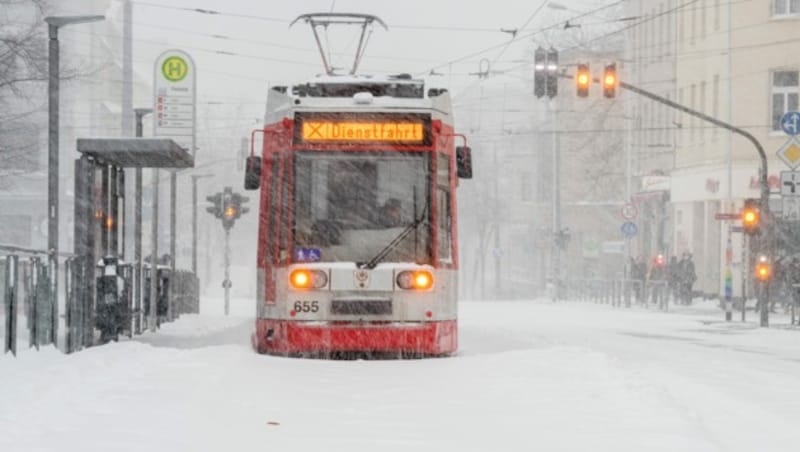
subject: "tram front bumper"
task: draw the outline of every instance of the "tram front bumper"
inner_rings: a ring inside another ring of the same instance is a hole
[[[457,348],[457,320],[422,322],[331,322],[258,319],[253,344],[259,353],[278,354],[286,355],[291,354],[344,352],[404,352],[428,355],[441,355],[453,353]]]

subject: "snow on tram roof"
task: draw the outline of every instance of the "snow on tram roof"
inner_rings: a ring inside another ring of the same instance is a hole
[[[308,83],[372,83],[376,84],[383,83],[416,84],[424,85],[424,80],[420,79],[413,79],[411,75],[407,74],[388,75],[373,75],[369,74],[347,75],[318,75]]]
[[[432,111],[435,117],[451,122],[452,108],[449,95],[446,89],[429,89],[426,94],[423,79],[413,79],[408,73],[393,76],[351,75],[321,75],[305,83],[294,85],[290,88],[286,86],[276,86],[270,90],[267,105],[266,123],[273,122],[285,117],[293,117],[296,111],[365,111],[400,110]]]

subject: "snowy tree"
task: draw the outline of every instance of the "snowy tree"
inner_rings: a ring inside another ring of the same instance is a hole
[[[36,171],[40,153],[38,148],[44,111],[46,107],[44,89],[47,76],[47,36],[43,29],[42,19],[48,6],[44,0],[0,0],[0,9],[3,13],[0,17],[0,167],[5,174]]]

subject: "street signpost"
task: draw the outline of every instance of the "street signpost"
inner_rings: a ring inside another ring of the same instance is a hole
[[[631,220],[635,219],[638,215],[638,210],[636,206],[632,203],[625,203],[621,209],[621,215],[623,219],[627,220]]]
[[[194,157],[196,148],[196,73],[194,61],[185,51],[172,49],[164,52],[156,59],[154,70],[154,116],[153,121],[155,137],[171,138]],[[171,275],[175,275],[177,258],[176,251],[177,220],[176,216],[177,202],[177,173],[173,170],[170,175],[170,239]],[[167,318],[172,319],[173,314],[171,310],[174,302],[173,284],[169,284]],[[158,195],[158,170],[154,170],[154,204],[157,205],[155,199]],[[157,248],[157,242],[154,246],[154,255]],[[158,216],[155,210],[153,216]]]
[[[601,245],[601,252],[605,254],[619,254],[621,255],[625,253],[625,242],[621,241],[604,241]]]
[[[781,181],[781,197],[787,197],[800,196],[800,171],[783,171],[780,173]]]
[[[786,164],[792,171],[800,165],[800,140],[796,137],[792,137],[782,146],[779,149],[776,153],[780,160]]]
[[[196,119],[196,74],[194,62],[188,54],[179,50],[167,50],[157,58],[154,70],[154,136],[171,138],[193,155],[195,151]]]
[[[638,228],[635,223],[629,221],[622,224],[620,229],[623,235],[630,239],[638,234]]]
[[[792,111],[784,114],[782,117],[780,122],[782,130],[789,136],[795,136],[800,135],[800,112],[796,111]]]
[[[791,221],[800,221],[800,197],[796,196],[789,196],[787,197],[783,197],[783,205],[782,216],[784,220]]]

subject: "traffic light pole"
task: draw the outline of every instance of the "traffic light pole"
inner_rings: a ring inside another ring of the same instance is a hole
[[[225,240],[224,263],[224,280],[223,285],[224,289],[225,315],[228,316],[229,314],[230,286],[231,286],[230,281],[230,228],[225,228]]]
[[[766,154],[760,142],[748,131],[695,110],[628,83],[619,81],[620,87],[682,112],[690,115],[744,137],[750,141],[756,149],[761,162],[759,173],[760,197],[760,207],[762,222],[760,237],[760,245],[766,247],[766,252],[770,257],[774,256],[773,228],[775,223],[772,217],[769,206],[768,164]],[[760,327],[767,327],[769,314],[769,282],[764,282],[764,290],[759,291]]]
[[[764,217],[769,217],[769,209],[768,200],[769,196],[768,175],[768,164],[765,152],[759,141],[751,134],[745,130],[705,114],[701,112],[687,107],[648,91],[625,82],[619,81],[620,87],[685,113],[742,136],[749,140],[755,147],[761,161],[761,165],[759,175],[761,211],[765,213]],[[765,218],[768,224],[772,223],[771,218]]]
[[[768,163],[764,149],[758,140],[751,134],[745,130],[700,112],[677,103],[653,93],[625,82],[619,81],[620,87],[685,113],[742,136],[749,140],[755,147],[761,162],[759,173],[760,195],[760,207],[762,223],[760,238],[760,246],[766,246],[767,256],[774,257],[773,231],[774,223],[769,207]],[[760,313],[760,327],[767,327],[769,323],[769,282],[762,282],[762,289],[758,293]]]

